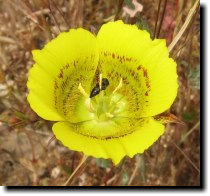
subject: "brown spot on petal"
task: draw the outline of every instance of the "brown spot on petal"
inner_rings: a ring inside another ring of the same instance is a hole
[[[107,74],[108,78],[111,78],[112,77],[112,73],[108,72]]]
[[[58,78],[63,78],[63,70],[61,68],[60,73],[58,76]]]
[[[148,76],[147,70],[144,68],[143,71],[144,77],[147,78]]]
[[[58,85],[56,80],[54,83],[54,89],[58,89]]]
[[[83,133],[78,133],[84,136],[96,139],[101,140],[106,140],[115,139],[119,138],[124,137],[127,135],[132,134],[134,131],[133,130],[129,132],[118,136],[108,136],[104,137],[106,136],[102,137],[94,136],[85,134]]]
[[[66,64],[65,68],[68,69],[69,68],[69,64]]]
[[[143,69],[143,75],[145,78],[145,80],[147,88],[150,88],[150,86],[148,74],[147,70],[144,68]]]
[[[129,59],[127,56],[126,61],[130,61],[129,62],[133,59],[130,57]]]
[[[142,68],[140,64],[137,68],[137,70],[140,70]]]

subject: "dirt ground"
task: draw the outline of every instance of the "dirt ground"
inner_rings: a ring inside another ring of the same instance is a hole
[[[81,158],[81,153],[72,151],[66,148],[58,141],[54,140],[47,146],[48,142],[53,135],[51,130],[52,122],[43,120],[34,113],[27,102],[26,97],[28,91],[26,86],[28,71],[33,64],[31,50],[41,48],[61,31],[66,31],[70,28],[82,27],[96,33],[102,24],[113,19],[121,19],[127,23],[136,24],[139,28],[148,30],[153,37],[157,17],[159,0],[137,0],[138,4],[133,5],[130,0],[76,0],[0,0],[0,185],[5,186],[30,186],[58,186],[64,183],[77,166]],[[90,157],[69,184],[77,186],[194,186],[200,186],[200,12],[198,8],[187,29],[170,54],[177,63],[179,79],[179,89],[177,97],[170,111],[186,124],[167,124],[165,133],[156,143],[141,155],[137,155],[132,159],[125,157],[118,167],[113,166],[111,161]],[[160,15],[156,30],[158,38],[165,38],[169,44],[182,27],[193,4],[191,0],[161,0]],[[164,10],[164,2],[167,3]]]

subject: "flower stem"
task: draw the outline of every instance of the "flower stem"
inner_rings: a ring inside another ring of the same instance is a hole
[[[67,186],[70,181],[75,175],[76,173],[87,159],[89,157],[83,154],[83,156],[79,164],[73,172],[69,177],[65,183],[64,182],[63,186]]]

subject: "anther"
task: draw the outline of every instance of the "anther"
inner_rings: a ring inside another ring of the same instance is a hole
[[[92,90],[90,94],[90,98],[91,98],[99,94],[100,92],[100,88],[98,82],[96,85]]]
[[[108,87],[109,83],[108,79],[106,78],[102,78],[102,81],[101,90],[104,90]]]
[[[102,78],[102,74],[100,74],[99,78],[100,76],[99,83],[96,84],[96,85],[92,90],[89,97],[91,98],[99,94],[101,92],[99,91],[106,90],[107,86],[108,88],[109,82],[107,78]]]

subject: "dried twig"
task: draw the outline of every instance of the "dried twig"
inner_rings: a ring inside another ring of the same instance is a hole
[[[162,13],[159,26],[158,27],[157,33],[156,34],[156,38],[160,37],[159,36],[162,25],[163,19],[164,19],[165,11],[167,3],[167,0],[164,0],[163,10]]]
[[[87,159],[89,157],[85,155],[84,154],[79,164],[73,172],[69,177],[65,183],[64,182],[63,186],[67,186],[70,181],[75,175],[76,173]]]
[[[135,177],[139,167],[141,160],[139,156],[137,158],[137,163],[136,161],[135,167],[131,176],[128,183],[128,186],[130,186],[134,178]]]
[[[181,151],[181,149],[176,143],[172,142],[175,146],[183,155],[187,160],[196,170],[196,172],[197,170],[199,174],[200,172],[200,170],[191,160],[184,152],[182,149]]]
[[[181,143],[184,142],[184,141],[192,132],[198,128],[200,124],[200,119],[186,134],[182,136],[181,141]]]
[[[153,40],[155,38],[157,27],[159,17],[160,9],[161,1],[163,0],[159,0],[158,8],[157,15],[156,19],[154,32],[153,35]]]
[[[196,10],[197,6],[198,6],[200,1],[198,0],[197,0],[194,5],[190,10],[184,24],[183,25],[173,40],[169,46],[168,45],[169,52],[172,50],[183,34],[187,28]]]
[[[2,42],[12,44],[17,44],[15,43],[17,42],[12,39],[8,37],[4,36],[0,36],[0,42]]]

